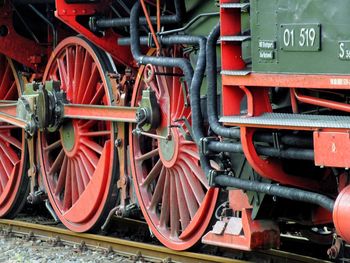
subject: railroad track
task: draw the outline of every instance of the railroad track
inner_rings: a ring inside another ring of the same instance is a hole
[[[108,236],[84,233],[77,233],[55,226],[41,225],[18,220],[14,220],[0,219],[0,230],[2,235],[8,235],[20,237],[25,237],[29,239],[34,238],[55,243],[66,243],[79,245],[82,249],[89,248],[114,252],[120,256],[132,259],[136,262],[199,262],[203,263],[210,262],[236,263],[243,262],[304,262],[312,263],[321,262],[329,262],[318,259],[315,259],[310,257],[292,253],[276,250],[258,251],[250,254],[247,252],[241,252],[251,256],[242,256],[248,260],[240,260],[227,257],[218,256],[199,253],[174,251],[161,246],[132,241]]]

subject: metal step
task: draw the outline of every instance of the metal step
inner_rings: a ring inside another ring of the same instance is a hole
[[[222,36],[220,37],[220,41],[237,42],[243,42],[251,39],[251,36],[248,36],[240,35],[238,36]]]
[[[239,76],[243,76],[248,75],[252,72],[249,70],[222,70],[221,73],[221,75]]]
[[[319,115],[292,114],[282,113],[265,113],[260,116],[254,117],[247,117],[246,115],[224,116],[220,118],[220,122],[233,124],[239,126],[243,126],[254,127],[261,126],[288,127],[294,127],[317,128],[323,128],[346,129],[350,129],[350,116],[341,116]]]
[[[224,3],[220,4],[221,9],[222,8],[229,9],[240,9],[245,10],[249,8],[250,4],[251,3]]]

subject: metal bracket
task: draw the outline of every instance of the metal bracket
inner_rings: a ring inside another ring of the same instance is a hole
[[[219,138],[215,137],[204,137],[200,139],[200,145],[199,150],[203,155],[207,156],[212,154],[212,150],[211,152],[208,146],[209,144],[209,143],[214,141],[215,142],[219,141]]]
[[[219,176],[220,175],[224,175],[226,176],[230,174],[228,171],[219,171],[215,170],[211,169],[213,170],[209,170],[207,177],[209,184],[210,187],[218,187],[217,183],[216,185],[215,182],[215,177]]]

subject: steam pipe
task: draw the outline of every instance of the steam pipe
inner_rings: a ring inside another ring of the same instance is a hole
[[[292,200],[310,203],[321,206],[331,212],[333,211],[334,205],[334,200],[326,196],[321,194],[303,190],[295,188],[287,187],[274,184],[265,183],[245,180],[229,176],[223,175],[214,176],[213,180],[215,184],[219,186],[226,187],[233,187],[244,190],[248,191],[252,191],[259,192],[275,196]]]
[[[218,135],[226,138],[230,138],[234,139],[236,138],[240,138],[240,130],[235,128],[228,128],[224,127],[219,123],[217,109],[217,72],[217,65],[216,50],[217,42],[220,36],[220,23],[218,23],[210,33],[208,38],[206,51],[207,55],[207,85],[208,83],[207,92],[207,111],[209,124],[212,130]]]
[[[118,18],[108,19],[104,18],[100,19],[95,19],[91,20],[92,24],[90,26],[91,29],[100,28],[105,28],[118,27],[129,26],[131,21],[131,14],[129,19],[128,17],[122,18]],[[173,15],[169,15],[161,16],[160,22],[164,25],[169,24],[175,24],[180,23],[183,19],[185,6],[183,0],[174,0],[175,14]],[[147,25],[147,22],[145,17],[139,17],[139,25]],[[157,22],[157,18],[156,16],[152,16],[150,17],[152,24],[156,24]]]
[[[314,154],[313,150],[293,148],[282,149],[278,149],[270,147],[263,146],[257,145],[259,146],[255,146],[255,149],[258,154],[266,156],[286,159],[305,160],[314,161]],[[242,145],[240,143],[226,142],[220,142],[212,141],[208,143],[208,150],[215,152],[243,153]]]

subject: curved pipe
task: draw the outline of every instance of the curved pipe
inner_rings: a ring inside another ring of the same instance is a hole
[[[284,198],[292,200],[310,203],[318,205],[332,212],[334,208],[334,200],[324,195],[308,191],[302,190],[295,188],[287,187],[273,184],[250,181],[228,176],[223,175],[214,176],[214,183],[219,186],[228,187],[233,187],[244,190],[251,191],[259,192]]]
[[[218,23],[211,32],[208,38],[206,51],[207,53],[207,82],[208,86],[207,95],[207,106],[208,118],[209,124],[212,130],[218,135],[223,137],[235,139],[236,138],[240,138],[240,130],[235,128],[228,128],[224,127],[219,123],[217,109],[217,61],[216,50],[217,42],[220,36],[220,23]]]

